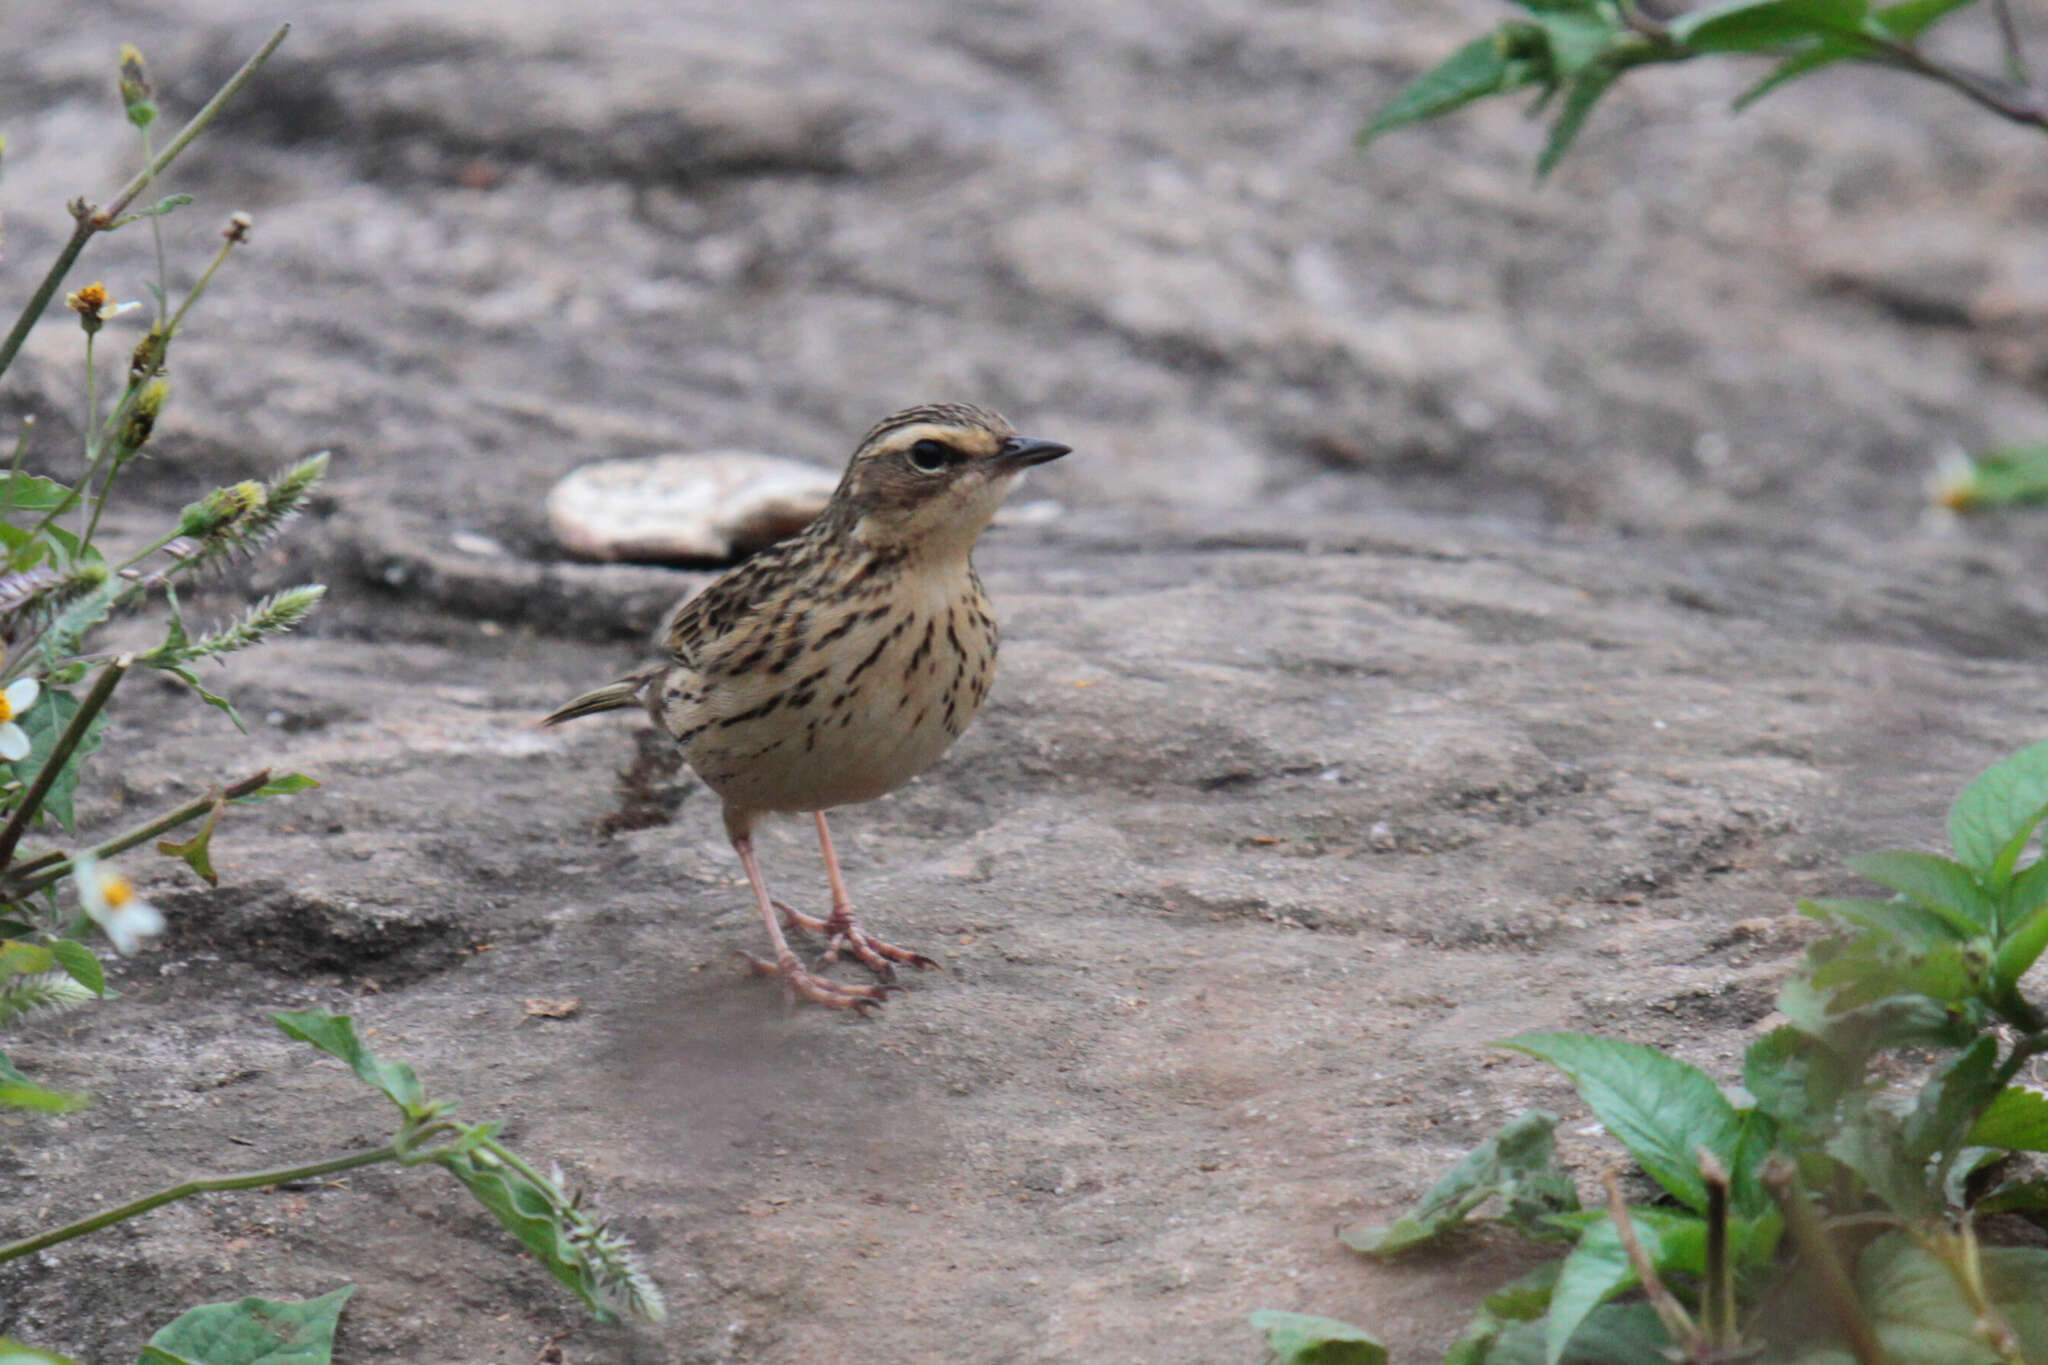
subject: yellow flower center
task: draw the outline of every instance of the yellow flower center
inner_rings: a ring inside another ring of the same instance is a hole
[[[118,910],[134,898],[134,889],[125,877],[114,875],[105,878],[101,888],[102,895],[110,909]]]
[[[97,281],[67,295],[66,304],[81,315],[99,316],[101,310],[111,302],[110,296],[103,283]]]
[[[11,704],[4,694],[0,694],[0,724],[11,722],[15,717],[15,713]]]

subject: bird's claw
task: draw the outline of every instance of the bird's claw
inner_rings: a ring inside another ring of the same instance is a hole
[[[779,900],[772,905],[781,913],[785,928],[799,929],[823,938],[827,946],[822,961],[829,963],[836,961],[842,950],[849,951],[883,983],[892,983],[896,980],[895,964],[906,964],[920,969],[935,968],[940,964],[927,955],[891,944],[867,933],[849,907],[837,907],[829,917],[821,918],[805,914]]]
[[[781,980],[786,1004],[793,1006],[799,998],[831,1009],[852,1009],[863,1016],[885,1003],[893,987],[887,984],[853,986],[815,975],[808,970],[793,953],[784,952],[775,963],[743,953],[750,973],[757,976],[774,976]]]

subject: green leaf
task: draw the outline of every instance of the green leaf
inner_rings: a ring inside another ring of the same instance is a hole
[[[1407,86],[1375,114],[1358,137],[1362,145],[1396,128],[1442,115],[1475,100],[1540,82],[1528,63],[1530,44],[1545,42],[1541,30],[1525,24],[1509,24],[1471,42]]]
[[[1977,1317],[1949,1269],[1903,1234],[1889,1233],[1875,1240],[1859,1259],[1854,1276],[1857,1292],[1893,1365],[1997,1365],[2002,1357],[1979,1336]],[[1979,1251],[1983,1284],[1990,1303],[2016,1333],[2023,1353],[2031,1359],[2048,1346],[2048,1252],[2033,1248],[1987,1247]],[[1845,1342],[1830,1344],[1835,1354],[1811,1349],[1795,1358],[1799,1365],[1849,1360]]]
[[[1913,40],[1928,28],[1949,14],[1976,1],[1974,0],[1903,0],[1874,12],[1871,19],[1887,33],[1903,41]]]
[[[1696,52],[1766,52],[1802,40],[1855,34],[1867,12],[1867,0],[1728,0],[1679,15],[1668,23],[1667,30],[1672,40]]]
[[[1818,1038],[1839,1055],[1852,1072],[1859,1071],[1868,1056],[1889,1048],[1913,1046],[1958,1050],[1971,1044],[1979,1030],[1958,1012],[1919,996],[1892,996],[1855,1009],[1835,1010],[1833,1000],[1811,980],[1811,967],[1828,945],[1820,944],[1809,950],[1809,966],[1789,977],[1780,988],[1776,1007],[1799,1029]]]
[[[2002,902],[2000,922],[2008,930],[2035,909],[2048,904],[2048,857],[2035,861],[2020,871],[2011,879]]]
[[[1968,1135],[1969,1142],[1975,1145],[2007,1149],[2048,1152],[2048,1093],[2017,1085],[2007,1085],[1985,1108]]]
[[[1821,1040],[1794,1025],[1782,1025],[1752,1043],[1745,1053],[1743,1081],[1760,1109],[1795,1128],[1811,1130],[1824,1124],[1845,1092],[1857,1079],[1855,1067]]]
[[[1860,36],[1821,39],[1796,55],[1787,58],[1768,75],[1737,98],[1733,105],[1739,112],[1781,86],[1824,67],[1852,58],[1870,58],[1877,51],[1872,41]],[[1875,11],[1861,26],[1864,33],[1874,37],[1881,33],[1908,42],[1941,18],[1975,0],[1908,0]],[[1981,456],[1971,499],[1973,505],[2001,505],[2024,496],[2018,488],[2001,489],[1996,476],[1985,473],[1982,462],[1993,457],[1993,451]],[[2003,503],[1996,500],[2003,491]]]
[[[81,595],[57,613],[45,631],[37,646],[37,656],[47,668],[54,668],[80,650],[84,636],[108,619],[116,591],[115,580],[110,580]],[[53,527],[50,534],[57,535]]]
[[[1706,1191],[1697,1166],[1696,1150],[1704,1146],[1729,1166],[1737,1193],[1757,1188],[1747,1172],[1737,1168],[1741,1120],[1710,1077],[1696,1068],[1652,1048],[1620,1040],[1572,1033],[1533,1033],[1505,1040],[1502,1045],[1548,1061],[1566,1073],[1597,1117],[1630,1152],[1647,1173],[1678,1200],[1699,1212],[1706,1208]]]
[[[47,1113],[64,1113],[84,1107],[91,1102],[87,1096],[49,1090],[37,1084],[13,1066],[4,1054],[0,1054],[0,1107],[18,1108]]]
[[[252,804],[273,798],[319,787],[320,783],[316,780],[299,773],[286,773],[273,778],[249,795],[234,799],[236,804]]]
[[[218,877],[210,861],[210,844],[218,818],[227,804],[216,788],[213,803],[209,808],[197,833],[185,841],[159,840],[155,846],[159,853],[181,859],[211,886],[218,886]]]
[[[1927,947],[1939,942],[1956,942],[1975,935],[1975,927],[1952,916],[1943,916],[1904,898],[1887,899],[1801,899],[1796,904],[1801,914],[1833,927],[1847,925],[1870,930],[1902,940],[1909,946]]]
[[[155,649],[138,657],[139,662],[154,665],[180,662],[190,643],[189,633],[185,624],[181,601],[174,584],[166,583],[164,587],[166,614],[165,638]]]
[[[101,996],[106,994],[103,970],[95,954],[82,943],[66,939],[52,941],[48,946],[55,960],[74,980]]]
[[[1825,1153],[1860,1178],[1872,1194],[1903,1219],[1910,1221],[1939,1214],[1943,1195],[1927,1177],[1924,1158],[1916,1160],[1909,1152],[1902,1121],[1883,1110],[1866,1106],[1861,1113],[1843,1124],[1826,1142]]]
[[[1962,1147],[1949,1166],[1943,1184],[1943,1198],[1950,1209],[1973,1207],[1979,1201],[1970,1197],[1973,1186],[1980,1191],[1989,1188],[1988,1182],[1980,1182],[1978,1176],[1989,1174],[2010,1160],[2012,1154],[1996,1148],[1966,1145]]]
[[[1974,998],[1991,966],[1981,945],[1946,943],[1921,951],[1908,951],[1880,937],[1867,935],[1854,941],[1819,944],[1809,951],[1809,978],[1813,986],[1829,996],[1828,1009],[1838,1014],[1894,996],[1917,995],[1945,1005],[1959,1005]]]
[[[194,202],[191,195],[179,193],[167,196],[150,206],[121,215],[110,222],[103,231],[112,231],[141,219],[167,215],[176,209]]]
[[[1933,855],[1903,851],[1887,851],[1848,858],[1847,864],[1860,874],[1897,891],[1956,926],[1964,937],[1981,930],[1996,930],[1999,903],[1979,882],[1970,869],[1959,863]]]
[[[1768,74],[1737,96],[1731,107],[1737,112],[1741,112],[1782,86],[1822,68],[1857,55],[1867,45],[1846,41],[1826,41],[1785,59]]]
[[[1985,1035],[1941,1067],[1922,1085],[1914,1108],[1902,1125],[1906,1160],[1921,1166],[1940,1153],[1946,1166],[1968,1141],[1979,1116],[1993,1105],[2002,1088],[1996,1075],[1998,1046],[1993,1038]]]
[[[1563,105],[1548,135],[1536,167],[1539,179],[1547,175],[1559,161],[1575,139],[1594,106],[1619,77],[1620,69],[1613,66],[1599,65],[1588,68],[1569,84]]]
[[[1385,1365],[1389,1358],[1387,1349],[1364,1330],[1329,1318],[1274,1310],[1258,1310],[1249,1315],[1252,1328],[1265,1334],[1267,1348],[1275,1365]]]
[[[51,970],[57,960],[49,948],[18,940],[0,941],[0,975],[31,974]]]
[[[2048,499],[2048,446],[2017,445],[1994,448],[1979,453],[1969,459],[1967,477],[1942,490],[1950,495],[1943,502],[1959,511],[1993,510]]]
[[[1617,40],[1626,37],[1628,32],[1620,23],[1618,11],[1592,6],[1539,9],[1538,25],[1547,39],[1553,78],[1560,82],[1572,82],[1610,52]]]
[[[1981,774],[1956,798],[1949,815],[1949,834],[1958,860],[1970,868],[1986,886],[2002,892],[2021,852],[2048,810],[2048,740],[2024,748]]]
[[[181,664],[153,662],[146,659],[140,660],[161,672],[174,676],[187,685],[205,703],[223,712],[239,730],[246,734],[247,728],[231,702],[206,688],[192,669]]]
[[[1512,1324],[1540,1320],[1546,1312],[1562,1265],[1562,1261],[1548,1261],[1539,1265],[1520,1278],[1485,1298],[1460,1337],[1447,1350],[1441,1365],[1486,1365],[1497,1337]]]
[[[1670,1359],[1671,1340],[1648,1303],[1605,1304],[1586,1317],[1557,1365],[1652,1365]],[[1484,1365],[1547,1365],[1543,1324],[1535,1322],[1510,1323],[1484,1357]]]
[[[401,1062],[380,1061],[355,1035],[351,1016],[337,1016],[320,1009],[273,1013],[271,1019],[286,1033],[348,1063],[360,1079],[384,1093],[409,1116],[418,1117],[426,1108],[423,1090],[411,1066]]]
[[[1550,1299],[1546,1338],[1548,1362],[1570,1358],[1566,1347],[1578,1345],[1575,1334],[1600,1304],[1638,1283],[1610,1213],[1604,1213],[1584,1228],[1577,1246],[1563,1264]],[[1631,1220],[1643,1249],[1660,1274],[1705,1275],[1708,1227],[1704,1219],[1686,1212],[1660,1208],[1630,1208]],[[1737,1267],[1763,1265],[1772,1259],[1783,1227],[1780,1215],[1773,1209],[1758,1217],[1730,1219],[1729,1242],[1731,1255]]]
[[[148,1346],[159,1353],[154,1359],[161,1362],[165,1356],[204,1365],[329,1365],[338,1317],[355,1286],[347,1286],[315,1299],[302,1301],[273,1301],[255,1297],[194,1307],[153,1335]],[[149,1365],[153,1358],[146,1352],[139,1365]]]
[[[477,1200],[562,1284],[575,1293],[599,1320],[609,1322],[616,1317],[604,1299],[587,1259],[577,1254],[553,1202],[544,1191],[522,1173],[498,1162],[488,1151],[477,1150],[436,1156],[436,1161],[463,1183]]]
[[[64,1113],[85,1107],[91,1103],[84,1095],[49,1090],[30,1082],[0,1079],[0,1108],[15,1108],[47,1113]]]
[[[58,739],[79,707],[77,700],[68,692],[46,686],[36,702],[18,717],[16,722],[27,734],[31,743],[30,755],[11,767],[16,777],[25,784],[32,782],[48,760]],[[50,786],[39,815],[55,819],[68,831],[75,830],[74,796],[84,760],[99,748],[106,719],[105,710],[95,716],[67,762]]]
[[[2028,1180],[2008,1182],[1990,1191],[1974,1205],[1974,1211],[1984,1215],[2001,1212],[2048,1213],[2048,1176]]]
[[[71,1358],[29,1346],[10,1337],[0,1337],[0,1365],[77,1365]]]
[[[2008,936],[1998,949],[1994,963],[1994,974],[2000,983],[2014,987],[2048,948],[2048,905],[2036,907],[2010,929]]]
[[[1389,1226],[1359,1225],[1341,1231],[1340,1238],[1353,1249],[1369,1255],[1393,1256],[1441,1237],[1481,1205],[1498,1195],[1503,1201],[1507,1219],[1526,1227],[1546,1213],[1579,1206],[1574,1189],[1557,1164],[1553,1136],[1556,1117],[1541,1111],[1531,1111],[1515,1119],[1458,1161],[1427,1193],[1415,1207]]]
[[[1601,1303],[1638,1283],[1611,1215],[1587,1230],[1564,1262],[1552,1293],[1546,1331],[1545,1365],[1557,1365],[1581,1324]],[[1654,1263],[1661,1249],[1658,1229],[1652,1220],[1637,1217],[1634,1222],[1638,1239]]]
[[[0,504],[10,509],[10,514],[21,513],[42,514],[62,505],[71,494],[66,486],[44,477],[20,473],[0,474]]]

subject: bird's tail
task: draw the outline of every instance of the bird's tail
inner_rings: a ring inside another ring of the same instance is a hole
[[[589,715],[640,705],[642,693],[661,671],[660,667],[650,668],[579,696],[548,714],[540,724],[552,726]]]

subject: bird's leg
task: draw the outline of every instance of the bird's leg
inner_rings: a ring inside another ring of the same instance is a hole
[[[832,1009],[851,1009],[864,1013],[887,1000],[887,985],[851,986],[816,976],[807,970],[789,947],[777,918],[776,905],[770,898],[748,834],[738,834],[732,841],[752,888],[776,958],[772,963],[748,955],[749,968],[754,974],[780,976],[787,999],[793,1002],[798,996]]]
[[[825,937],[828,945],[825,960],[834,961],[842,948],[849,950],[883,982],[895,980],[895,962],[923,968],[937,967],[938,963],[929,956],[876,939],[864,930],[852,908],[823,810],[813,813],[832,896],[832,910],[828,917],[821,919],[798,912],[784,903],[774,902],[788,924]]]

